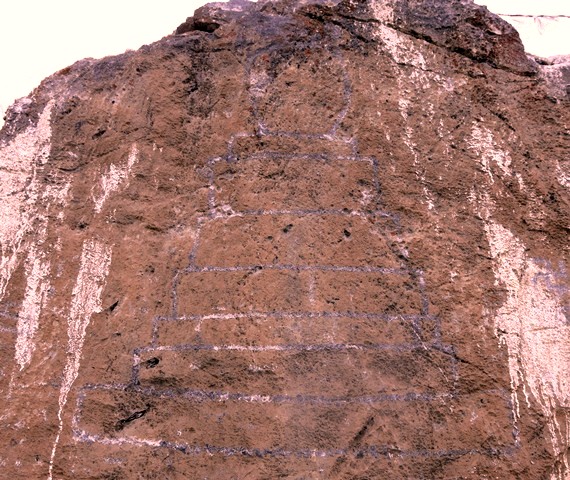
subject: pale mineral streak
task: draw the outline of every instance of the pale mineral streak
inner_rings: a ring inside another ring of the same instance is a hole
[[[36,174],[38,167],[46,163],[50,152],[51,127],[50,120],[54,101],[50,101],[46,106],[40,116],[36,126],[30,126],[6,145],[0,145],[0,293],[0,301],[5,294],[7,285],[14,271],[19,263],[24,237],[31,228],[36,216],[36,203],[39,193]]]
[[[495,334],[508,351],[508,362],[515,420],[520,418],[520,394],[529,408],[536,401],[547,420],[549,438],[557,463],[551,480],[564,480],[570,477],[570,472],[567,451],[570,446],[570,426],[567,410],[570,406],[570,330],[564,312],[563,301],[557,289],[547,280],[556,274],[548,269],[548,264],[529,257],[524,243],[506,228],[492,219],[496,206],[487,193],[483,193],[475,208],[485,223],[485,230],[494,264],[496,284],[506,289],[506,300],[494,316]],[[512,175],[510,154],[497,144],[491,131],[482,124],[474,122],[468,145],[479,157],[482,169],[488,177],[487,190],[495,181],[492,171],[498,169],[504,177]],[[517,172],[520,189],[527,190],[526,186]],[[534,204],[539,204],[538,200],[529,192]]]
[[[58,431],[53,445],[48,478],[53,479],[53,463],[63,426],[63,414],[71,388],[77,377],[79,372],[83,346],[88,325],[93,314],[101,311],[101,298],[111,263],[112,248],[99,240],[92,239],[84,241],[78,275],[73,289],[70,309],[68,317],[68,332],[67,362],[65,366],[59,397],[58,419],[59,423]]]
[[[94,186],[92,197],[94,204],[94,209],[96,213],[100,213],[105,203],[112,194],[122,188],[128,186],[130,175],[133,167],[136,163],[138,159],[138,149],[136,144],[133,144],[127,159],[123,164],[119,165],[111,164],[108,170],[102,174],[98,185]]]
[[[50,285],[48,276],[50,272],[50,263],[34,244],[30,250],[26,264],[26,277],[27,283],[24,300],[18,316],[17,335],[15,350],[15,354],[16,360],[21,370],[30,363],[34,347],[34,339],[38,326],[41,312],[46,299],[46,295]]]
[[[470,147],[478,153],[482,170],[489,176],[491,183],[493,183],[494,179],[492,171],[493,164],[499,168],[503,175],[507,176],[511,174],[511,159],[509,153],[498,147],[492,132],[484,125],[474,122],[472,126],[472,136],[469,142]]]
[[[558,165],[557,166],[557,171],[558,175],[557,179],[560,184],[561,185],[567,189],[570,189],[570,164],[565,164],[566,168],[563,168],[560,164]]]
[[[496,285],[506,289],[506,299],[493,317],[495,333],[501,344],[507,347],[514,421],[520,420],[520,396],[530,409],[536,402],[547,421],[548,439],[557,462],[551,477],[552,480],[565,480],[570,478],[569,462],[567,452],[570,445],[570,420],[567,413],[570,406],[570,327],[567,323],[560,288],[555,287],[551,279],[560,275],[553,271],[548,263],[529,257],[525,244],[509,230],[491,218],[495,205],[485,193],[476,208],[485,222],[485,231],[494,265]],[[486,152],[493,157],[493,152]]]
[[[35,346],[34,339],[50,285],[50,263],[47,252],[48,211],[55,208],[63,212],[70,184],[66,181],[50,185],[42,184],[39,175],[42,167],[48,163],[51,146],[51,115],[55,103],[52,99],[46,106],[40,116],[36,126],[31,126],[6,145],[0,147],[0,197],[2,201],[0,208],[0,244],[1,248],[0,273],[0,301],[5,294],[7,286],[13,273],[27,251],[25,263],[26,279],[27,283],[23,301],[18,314],[17,337],[15,348],[15,359],[21,370],[30,363]],[[26,240],[26,236],[35,231],[33,238]],[[30,103],[30,99],[22,99],[20,103]]]
[[[48,212],[58,211],[56,216],[58,224],[64,217],[64,209],[66,205],[70,186],[70,181],[45,187],[41,191],[35,180],[30,188],[37,192],[35,208],[31,209],[30,213],[34,215],[36,233],[35,237],[28,247],[28,253],[25,264],[27,284],[24,299],[18,314],[18,334],[15,353],[16,361],[22,371],[30,362],[35,346],[34,338],[39,325],[39,319],[46,302],[46,296],[51,286],[50,280],[51,264],[49,257],[51,246],[47,240],[47,234],[49,223]],[[43,206],[44,212],[38,211],[40,206]]]
[[[64,207],[69,184],[53,185],[47,187],[40,182],[39,171],[48,161],[51,147],[51,113],[55,103],[52,99],[46,106],[40,116],[36,126],[30,126],[9,143],[0,147],[0,246],[1,250],[0,269],[0,301],[5,294],[7,286],[13,273],[20,263],[23,255],[27,252],[25,267],[27,283],[23,301],[18,316],[15,358],[20,370],[29,364],[35,346],[34,337],[38,328],[39,319],[46,299],[46,294],[50,287],[50,263],[44,250],[47,236],[48,219],[45,213],[51,206]],[[36,234],[32,240],[26,241],[26,236],[35,230]],[[21,99],[21,103],[31,102],[29,99]]]
[[[375,18],[380,21],[386,22],[390,22],[394,20],[394,11],[393,7],[389,2],[381,1],[375,1],[371,3]]]
[[[501,343],[507,346],[513,398],[519,416],[518,395],[523,393],[527,403],[530,407],[530,394],[540,407],[547,420],[548,431],[554,454],[561,462],[552,478],[562,480],[569,476],[567,450],[570,445],[568,410],[570,406],[570,328],[567,324],[561,302],[557,297],[557,291],[549,286],[545,279],[554,274],[525,254],[525,246],[512,232],[491,220],[487,220],[485,228],[495,266],[496,281],[507,289],[507,299],[495,316],[496,333]]]

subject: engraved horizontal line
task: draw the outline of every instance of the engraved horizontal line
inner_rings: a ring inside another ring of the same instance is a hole
[[[267,150],[259,153],[255,153],[242,156],[237,153],[233,152],[230,157],[226,162],[232,163],[238,160],[241,161],[282,159],[287,160],[293,160],[297,159],[302,160],[311,160],[327,162],[328,161],[338,161],[359,162],[373,164],[376,162],[376,158],[357,155],[339,155],[325,152],[321,153],[290,153]]]
[[[308,133],[289,131],[273,131],[264,126],[261,129],[263,129],[262,137],[267,138],[275,137],[276,138],[313,139],[318,139],[330,142],[336,142],[350,145],[355,140],[340,137],[333,133],[328,132],[324,133]],[[231,136],[229,142],[232,146],[237,138],[251,138],[260,139],[258,134],[252,134],[244,132],[240,132]]]
[[[354,319],[361,319],[380,320],[388,322],[393,321],[424,321],[428,320],[437,321],[438,317],[431,315],[413,314],[391,315],[380,313],[336,312],[255,312],[237,313],[222,313],[199,315],[183,315],[176,317],[156,317],[156,321],[191,321],[214,320],[225,320],[247,318],[274,318],[278,319],[287,318],[326,318],[337,319],[341,318]]]
[[[292,344],[270,345],[205,345],[195,344],[161,345],[144,347],[135,349],[135,355],[153,351],[235,351],[258,352],[303,352],[334,351],[357,350],[364,351],[368,350],[379,351],[395,351],[400,352],[417,350],[422,352],[431,349],[435,351],[441,351],[441,345],[429,343],[397,344],[369,344]]]
[[[82,403],[86,393],[90,391],[111,391],[115,390],[138,392],[151,395],[159,394],[162,392],[166,392],[170,394],[191,389],[174,389],[170,388],[164,389],[158,389],[155,387],[145,387],[130,383],[114,383],[104,384],[88,383],[80,386],[79,393],[78,404]],[[406,394],[398,395],[397,402],[400,398],[408,401],[417,399],[422,400],[427,398],[432,399],[447,398],[458,399],[480,395],[494,395],[510,401],[511,397],[511,391],[507,389],[502,389],[497,388],[493,389],[482,389],[471,392],[459,392],[453,391],[430,394]],[[387,397],[386,401],[391,401]]]
[[[566,18],[570,18],[570,15],[566,15],[558,14],[554,15],[538,14],[515,14],[499,13],[496,15],[502,16],[513,17],[534,18],[544,18],[549,19]]]
[[[201,267],[197,266],[191,266],[187,267],[182,271],[185,273],[222,272],[234,272],[272,270],[283,271],[310,271],[364,273],[376,273],[390,275],[404,275],[412,273],[407,269],[363,266],[359,267],[355,266],[305,265],[262,264],[258,265],[230,266],[205,266]]]
[[[336,141],[342,143],[350,143],[345,141],[330,131],[322,133],[305,133],[297,131],[288,131],[272,130],[266,127],[264,127],[266,133],[264,133],[263,137],[270,137],[272,136],[282,138],[309,139],[320,139],[328,141]],[[250,137],[254,137],[251,134]]]
[[[222,402],[229,401],[251,403],[287,403],[307,405],[311,404],[318,405],[376,404],[378,403],[411,402],[417,401],[426,402],[455,398],[454,392],[432,393],[417,393],[411,392],[403,394],[384,394],[353,396],[343,396],[331,397],[315,395],[297,395],[275,394],[271,395],[234,393],[191,389],[187,388],[165,389],[159,389],[152,387],[137,386],[128,389],[131,391],[145,395],[164,398],[174,398],[181,397],[195,402],[212,401]]]
[[[292,457],[302,458],[352,456],[360,458],[366,456],[377,458],[381,457],[418,458],[442,458],[459,457],[467,455],[482,455],[495,457],[500,455],[511,456],[517,447],[510,447],[481,449],[429,450],[413,450],[405,451],[389,446],[373,446],[357,449],[308,449],[290,450],[277,448],[273,449],[261,449],[237,447],[221,447],[209,445],[192,445],[161,440],[151,440],[128,436],[114,438],[90,434],[80,428],[73,428],[73,435],[75,440],[90,443],[98,443],[106,445],[126,445],[167,448],[191,455],[198,455],[203,454],[212,455],[216,454],[224,456],[244,456],[260,458],[267,457]]]
[[[16,334],[17,332],[17,328],[13,327],[7,327],[0,325],[0,333],[5,333]]]
[[[226,214],[215,211],[215,219],[224,218],[229,218],[247,216],[275,216],[279,215],[302,216],[324,216],[328,215],[333,216],[357,216],[367,218],[381,217],[386,218],[397,218],[393,215],[380,210],[372,211],[366,211],[341,209],[260,209],[258,210],[242,210],[244,211],[229,210]]]

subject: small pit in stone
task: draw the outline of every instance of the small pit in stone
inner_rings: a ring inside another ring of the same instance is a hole
[[[115,425],[115,430],[118,431],[122,430],[126,425],[138,419],[143,417],[151,409],[150,405],[147,405],[145,409],[133,413],[133,414],[126,418],[119,420]]]
[[[119,301],[118,300],[116,301],[109,307],[109,311],[112,312],[116,309],[119,304]]]
[[[145,368],[150,369],[150,368],[154,368],[160,363],[160,359],[156,357],[153,357],[144,362],[144,364]]]

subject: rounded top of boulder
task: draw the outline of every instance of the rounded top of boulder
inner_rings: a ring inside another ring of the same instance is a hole
[[[371,37],[375,25],[384,24],[404,33],[483,63],[521,75],[527,76],[537,74],[537,64],[527,56],[518,33],[513,26],[484,7],[476,4],[471,0],[265,0],[258,2],[243,0],[233,0],[229,2],[210,3],[196,10],[195,14],[179,26],[174,33],[180,35],[195,31],[214,32],[223,25],[237,23],[242,28],[254,28],[263,20],[259,17],[284,17],[305,16],[346,26],[350,23],[358,25],[360,31],[368,31]]]

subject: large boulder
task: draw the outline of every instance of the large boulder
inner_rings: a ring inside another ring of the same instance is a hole
[[[160,41],[113,58],[80,61],[45,80],[33,93],[10,108],[0,135],[0,310],[2,419],[0,465],[4,478],[106,479],[557,479],[568,478],[570,375],[569,245],[570,121],[563,69],[526,56],[516,30],[499,18],[468,0],[305,1],[209,4]]]

